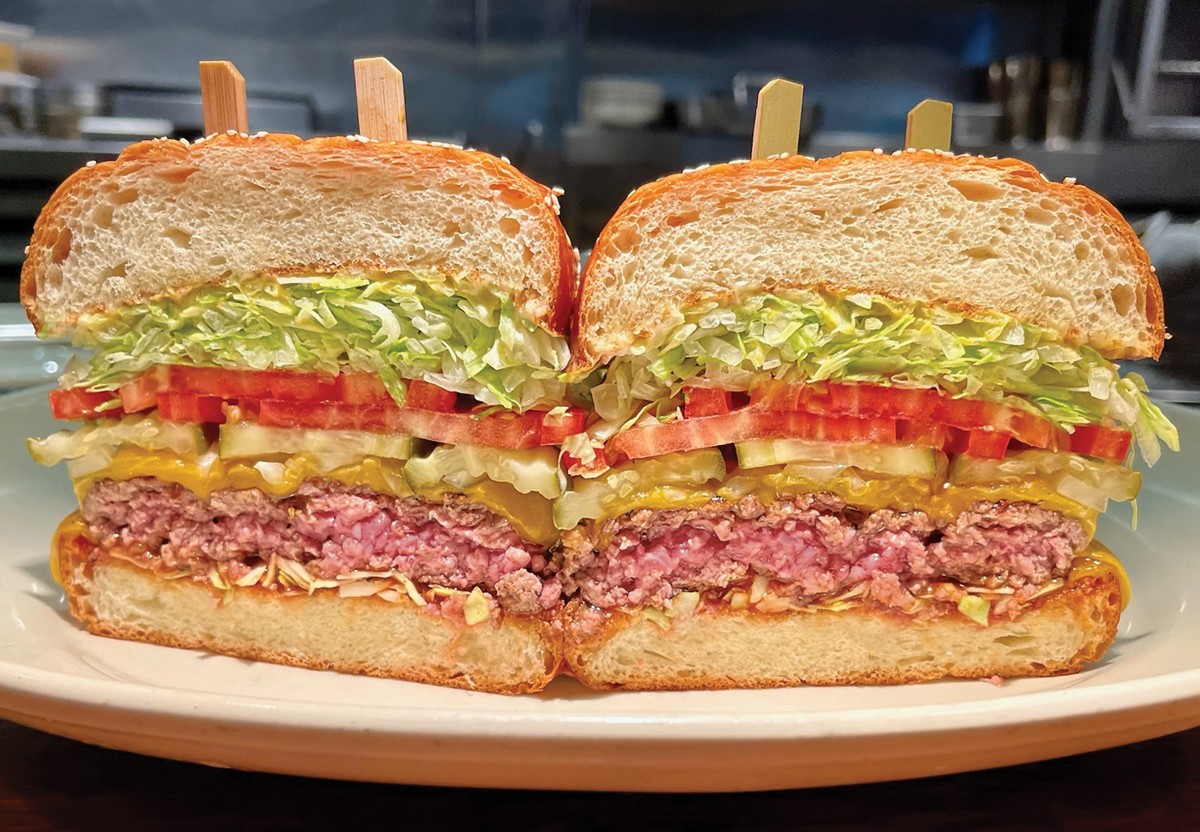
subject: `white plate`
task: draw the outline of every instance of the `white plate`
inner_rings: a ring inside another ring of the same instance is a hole
[[[675,693],[594,693],[564,678],[539,695],[514,698],[280,667],[87,635],[74,624],[48,571],[48,540],[57,521],[73,507],[65,471],[40,469],[27,459],[22,439],[52,430],[42,391],[0,397],[0,496],[6,533],[0,556],[0,716],[54,733],[125,750],[216,765],[323,777],[461,786],[653,790],[743,790],[828,785],[940,774],[1044,759],[1146,739],[1200,725],[1200,572],[1195,548],[1200,536],[1200,413],[1173,408],[1168,411],[1183,435],[1186,453],[1166,457],[1144,487],[1139,531],[1113,519],[1104,520],[1100,536],[1125,558],[1135,589],[1116,644],[1100,664],[1074,677],[1014,681],[997,687],[981,682],[946,682],[895,688],[841,688]]]

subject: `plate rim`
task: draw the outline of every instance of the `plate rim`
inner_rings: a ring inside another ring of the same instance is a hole
[[[991,699],[808,712],[801,708],[763,713],[683,713],[564,714],[554,711],[493,711],[461,707],[405,704],[401,695],[396,702],[353,706],[342,710],[336,723],[344,729],[358,717],[374,732],[413,737],[459,736],[536,739],[595,739],[601,726],[605,739],[639,740],[678,739],[673,730],[687,726],[690,738],[698,741],[875,737],[1029,725],[1070,718],[1133,713],[1191,701],[1200,702],[1200,667],[1117,682],[1027,692]],[[251,695],[190,691],[136,682],[92,678],[0,661],[0,690],[52,701],[128,712],[172,717],[201,723],[218,717],[221,722],[307,730],[327,722],[329,705],[305,700],[278,701]],[[500,694],[454,691],[459,694],[507,699]],[[983,683],[977,680],[948,680],[941,684]],[[794,688],[800,690],[832,690],[837,688]],[[617,691],[601,695],[621,696],[629,694]],[[690,695],[706,695],[710,691],[693,691]],[[0,696],[0,711],[8,704]],[[1046,679],[1081,678],[1077,675]],[[1194,720],[1200,725],[1199,707]],[[736,727],[736,738],[728,735]]]

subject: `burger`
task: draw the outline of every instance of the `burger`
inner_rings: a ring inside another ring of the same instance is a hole
[[[21,277],[21,298],[40,335],[67,336],[87,354],[69,367],[50,399],[54,417],[82,424],[29,444],[35,458],[46,465],[66,461],[80,507],[56,531],[53,564],[74,615],[93,633],[283,663],[508,693],[538,690],[557,672],[561,657],[561,580],[549,551],[558,541],[551,502],[564,491],[558,445],[584,427],[584,411],[567,405],[568,324],[579,262],[557,217],[557,195],[494,156],[444,145],[229,133],[196,142],[157,140],[132,145],[113,162],[89,165],[60,186],[38,219]]]
[[[568,671],[595,688],[678,689],[915,682],[946,677],[1001,678],[1071,673],[1100,657],[1113,641],[1129,588],[1120,562],[1092,536],[1109,500],[1133,500],[1141,483],[1132,456],[1155,462],[1162,442],[1176,450],[1178,436],[1135,374],[1120,375],[1113,360],[1158,356],[1165,338],[1160,289],[1145,252],[1121,215],[1100,196],[1072,182],[1054,183],[1023,162],[908,150],[897,154],[856,152],[818,161],[794,156],[712,166],[668,177],[636,190],[603,229],[580,280],[569,372],[586,387],[596,415],[588,431],[563,446],[575,484],[558,499]]]

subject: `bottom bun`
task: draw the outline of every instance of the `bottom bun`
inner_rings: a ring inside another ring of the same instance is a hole
[[[795,611],[773,614],[724,608],[670,620],[666,629],[639,611],[600,611],[576,599],[565,609],[567,670],[589,687],[598,689],[669,690],[781,687],[799,685],[904,684],[950,677],[973,678],[1043,676],[1071,673],[1101,656],[1114,641],[1121,607],[1120,585],[1114,572],[1099,572],[1078,577],[1056,592],[1037,599],[1014,620],[994,622],[985,628],[957,614],[923,621],[881,608],[861,607],[840,611]]]
[[[94,634],[177,647],[203,649],[226,655],[312,669],[331,670],[513,695],[541,690],[555,675],[561,663],[562,633],[556,612],[540,617],[505,617],[500,624],[485,622],[468,627],[460,621],[423,611],[406,597],[394,602],[374,597],[343,598],[334,590],[289,595],[254,587],[224,593],[203,582],[164,579],[144,568],[106,555],[102,548],[77,532],[64,530],[57,536],[58,568],[74,616]]]

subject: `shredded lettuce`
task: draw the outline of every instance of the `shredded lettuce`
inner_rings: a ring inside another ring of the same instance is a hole
[[[82,317],[74,341],[77,346],[96,349],[89,361],[71,367],[65,384],[97,390],[111,389],[162,362],[241,369],[291,369],[335,373],[348,366],[353,372],[379,372],[392,396],[403,402],[405,378],[421,378],[492,405],[518,409],[561,404],[567,388],[559,376],[570,356],[565,338],[549,333],[517,313],[511,300],[486,287],[454,286],[444,280],[405,273],[385,276],[309,276],[254,280],[237,285],[201,287],[180,298],[159,299],[110,314]]]
[[[1159,441],[1178,450],[1178,432],[1146,394],[1145,383],[1135,373],[1120,378],[1116,367],[1092,348],[1067,345],[1055,332],[997,314],[968,317],[942,308],[863,295],[843,297],[816,291],[795,291],[785,296],[756,294],[727,309],[712,303],[682,314],[663,339],[619,358],[586,382],[597,414],[608,424],[626,423],[633,414],[679,396],[682,386],[699,381],[743,392],[765,373],[777,379],[881,382],[905,386],[938,387],[950,394],[997,401],[1043,415],[1063,428],[1109,419],[1132,430],[1142,455],[1152,464],[1160,456]]]

